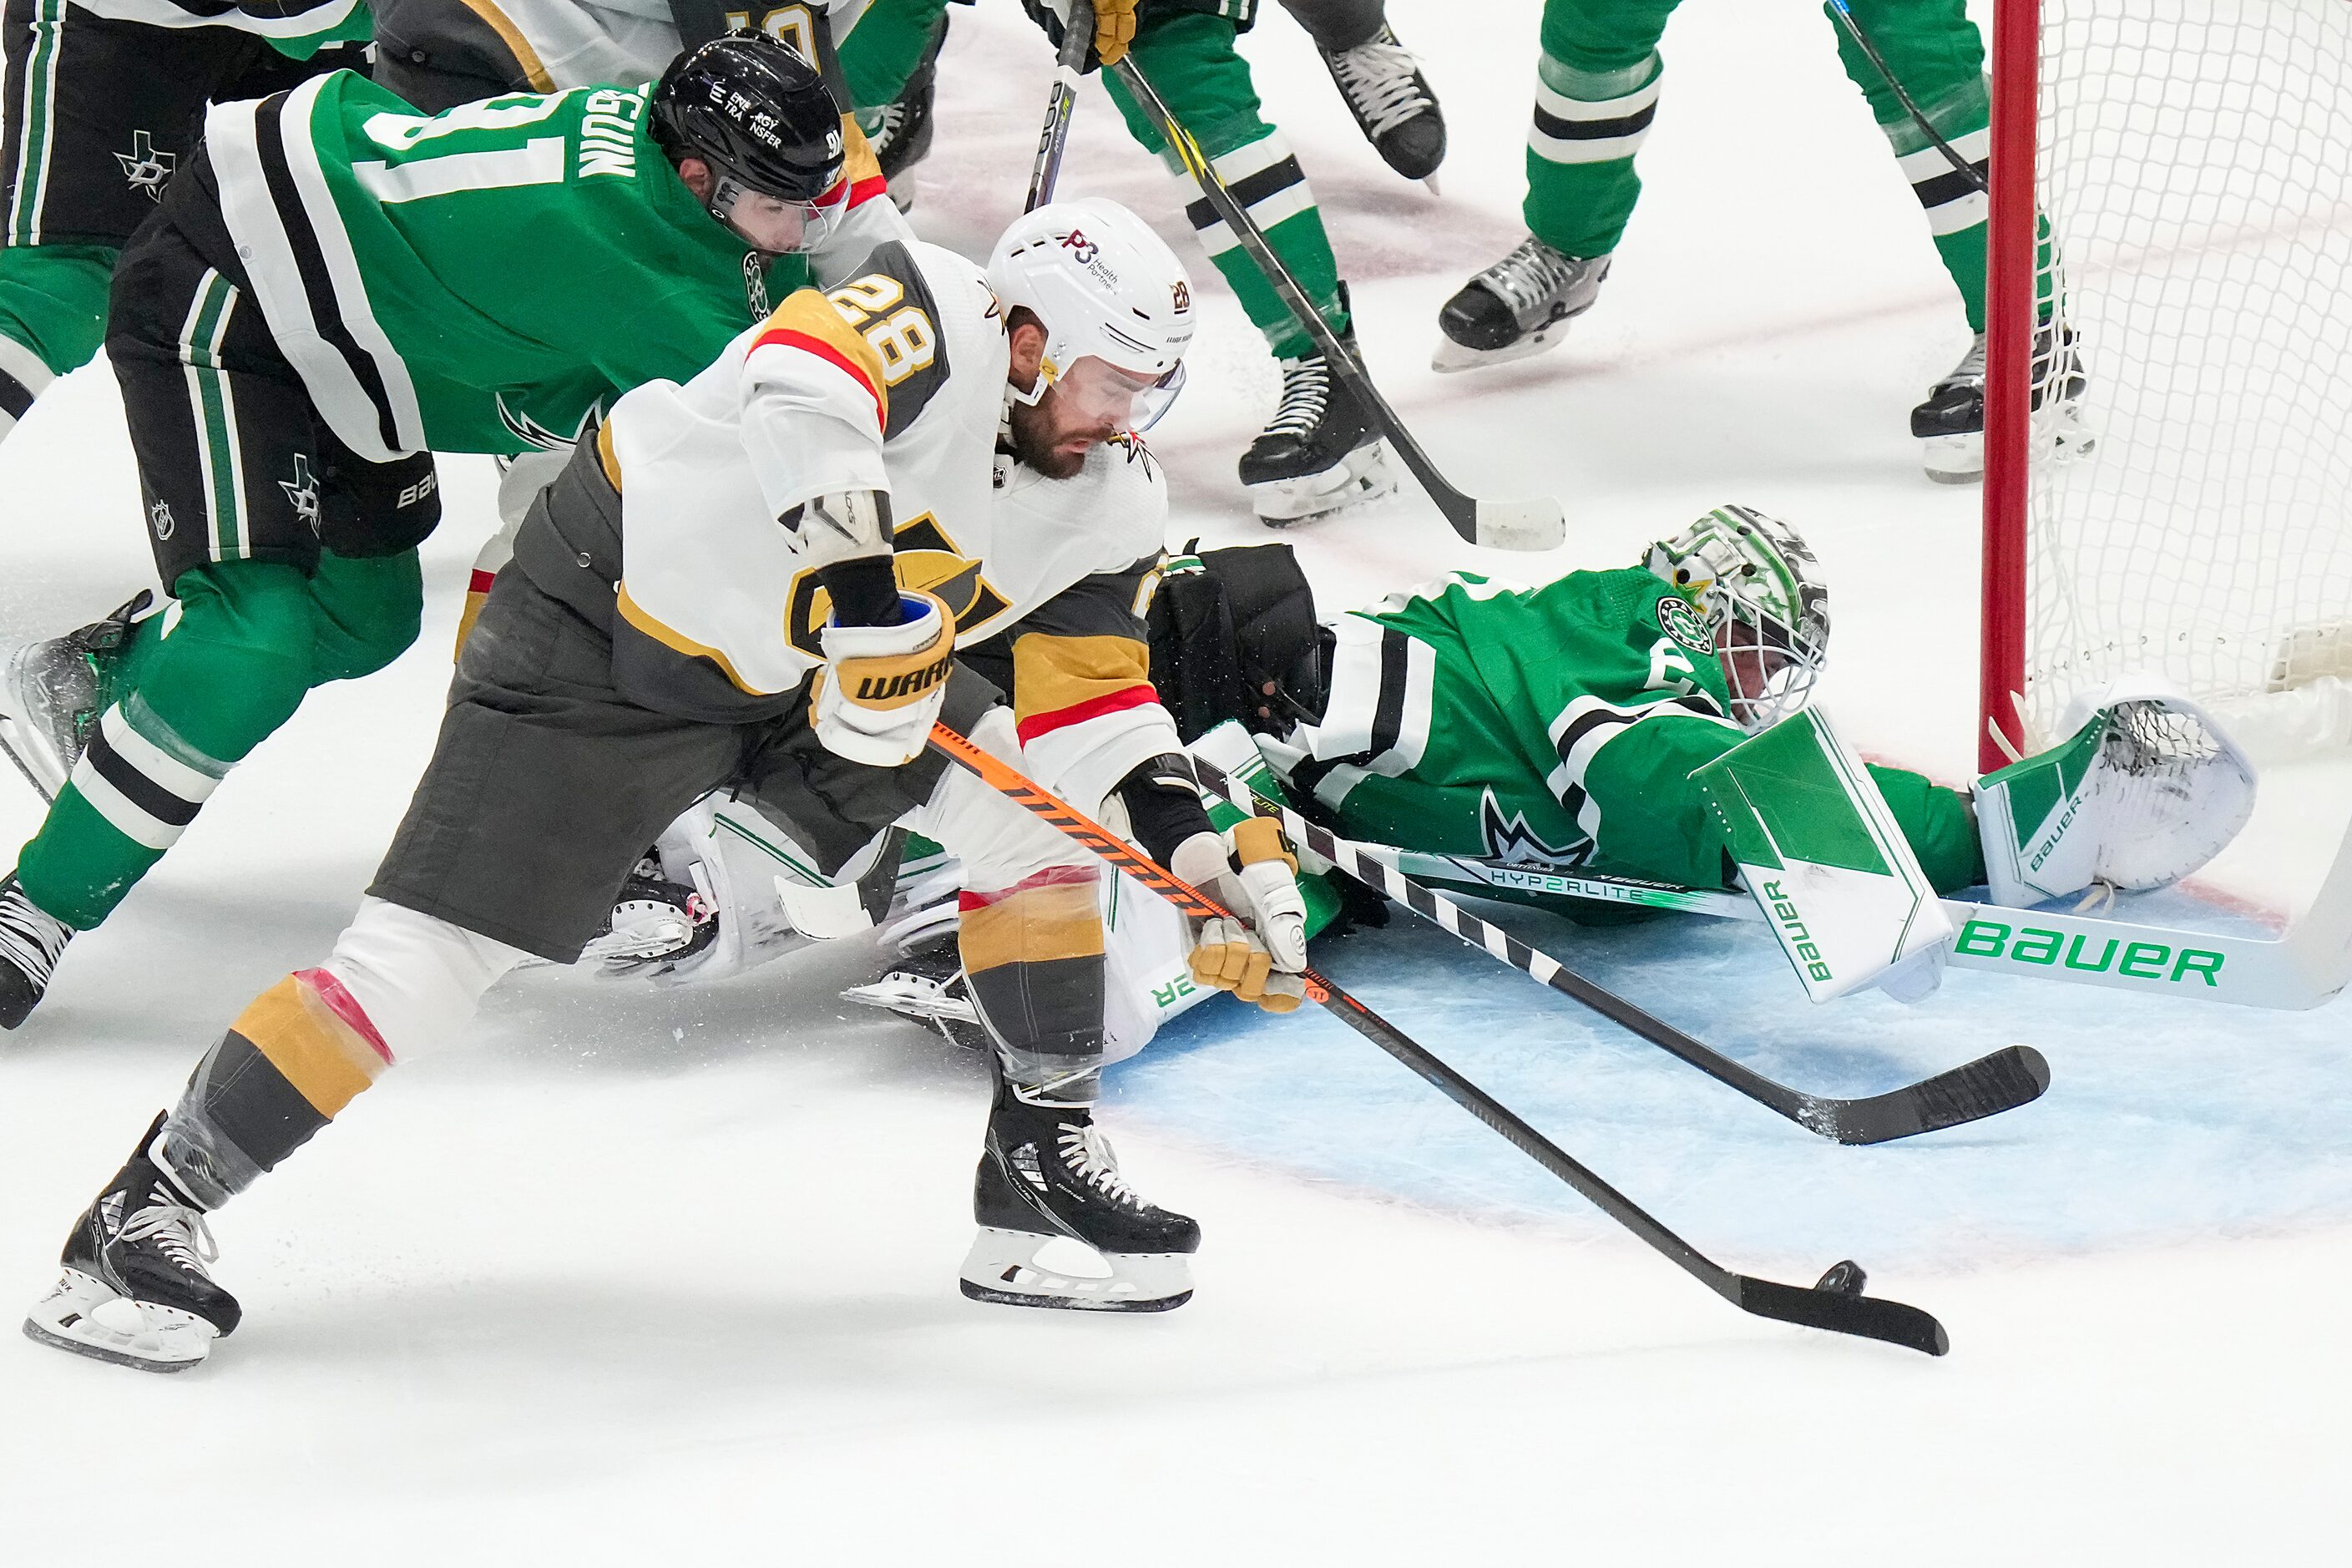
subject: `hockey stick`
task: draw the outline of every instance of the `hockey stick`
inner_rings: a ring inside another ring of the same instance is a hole
[[[1862,1271],[1849,1261],[1834,1265],[1811,1289],[1738,1275],[1710,1260],[1474,1083],[1310,967],[1302,973],[1307,996],[1431,1084],[1654,1248],[1732,1304],[1752,1314],[1811,1328],[1877,1340],[1938,1356],[1949,1348],[1944,1329],[1932,1316],[1912,1306],[1860,1294]],[[927,743],[932,749],[1194,918],[1232,918],[1230,911],[945,724],[934,722]]]
[[[1269,810],[1293,839],[1356,879],[1456,937],[1572,999],[1736,1090],[1817,1134],[1848,1144],[1874,1144],[1975,1121],[2039,1099],[2051,1081],[2047,1062],[2032,1047],[2012,1046],[1906,1087],[1860,1099],[1843,1099],[1796,1091],[1760,1075],[1584,977],[1400,871],[1375,850],[1339,838],[1271,795],[1260,795],[1197,755],[1192,763],[1205,783],[1244,810]]]
[[[1172,149],[1213,210],[1311,338],[1337,377],[1369,412],[1381,435],[1391,442],[1454,531],[1465,540],[1485,547],[1516,551],[1547,551],[1561,545],[1566,536],[1565,514],[1559,500],[1549,498],[1499,502],[1470,497],[1449,484],[1376,388],[1354,351],[1334,332],[1242,205],[1139,70],[1130,54],[1109,68],[1142,108],[1159,134]]]
[[[1969,162],[1935,127],[1849,9],[1848,0],[1828,0],[1839,21],[1897,99],[1915,123],[1956,171],[1980,193],[1990,191],[1988,177]]]
[[[1029,212],[1052,200],[1066,144],[1082,68],[1094,34],[1094,8],[1089,0],[1073,0],[1071,15],[1065,26],[1065,36],[1058,52],[1053,87],[1033,166],[1033,174],[1023,211]]]
[[[1951,966],[2188,1000],[2280,1010],[2304,1010],[2326,1003],[2352,983],[2352,833],[2347,833],[2316,896],[2304,915],[2275,938],[2231,935],[2041,909],[2021,909],[1947,898],[1940,902],[1958,932]],[[1642,907],[1752,921],[1764,918],[1752,900],[1735,894],[1616,877],[1566,864],[1429,854],[1374,845],[1362,847],[1411,876],[1482,889]]]

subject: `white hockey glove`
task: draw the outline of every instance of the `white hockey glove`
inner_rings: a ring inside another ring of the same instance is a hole
[[[900,602],[910,618],[895,626],[841,626],[828,622],[820,636],[827,665],[818,672],[811,702],[812,723],[818,741],[828,750],[851,761],[883,768],[901,766],[920,754],[943,702],[954,654],[954,617],[944,603],[929,594],[906,593]]]
[[[1300,1006],[1306,993],[1299,973],[1306,967],[1306,904],[1297,880],[1297,862],[1273,818],[1251,817],[1223,835],[1202,831],[1181,842],[1170,858],[1169,870],[1246,919],[1215,918],[1201,922],[1189,961],[1195,984],[1228,991],[1270,1013],[1287,1013]]]
[[[1979,829],[1993,901],[2019,909],[2083,891],[2096,883],[2125,889],[2159,889],[2198,869],[2231,841],[2252,816],[2257,781],[2253,765],[2211,715],[2168,684],[2150,677],[2128,676],[2071,702],[2062,721],[2070,738],[1979,780],[1974,789]]]

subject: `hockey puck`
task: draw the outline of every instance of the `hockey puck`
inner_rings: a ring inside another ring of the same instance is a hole
[[[1838,1294],[1859,1297],[1864,1294],[1867,1279],[1866,1273],[1859,1264],[1850,1259],[1841,1261],[1832,1266],[1815,1285],[1814,1289]]]

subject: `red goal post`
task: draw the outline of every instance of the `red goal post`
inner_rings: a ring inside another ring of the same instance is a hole
[[[2016,744],[2051,727],[2068,697],[2130,670],[2162,674],[2222,714],[2259,757],[2302,753],[2352,739],[2352,0],[1994,0],[1979,742],[1984,768],[2007,761],[1995,732]],[[2051,384],[2079,366],[2080,398],[2056,396]]]

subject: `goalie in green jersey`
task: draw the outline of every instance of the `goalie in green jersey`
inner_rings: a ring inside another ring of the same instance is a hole
[[[116,617],[16,655],[0,742],[53,803],[0,891],[0,1026],[16,1026],[37,1001],[70,935],[100,922],[183,833],[231,768],[291,716],[311,687],[378,670],[415,639],[422,599],[416,546],[439,521],[434,451],[516,454],[573,443],[611,397],[650,380],[688,378],[765,313],[768,262],[814,249],[858,197],[844,173],[842,111],[813,66],[772,38],[734,34],[687,54],[656,84],[503,97],[430,117],[349,71],[314,78],[290,92],[212,109],[202,149],[184,163],[115,268],[108,340],[142,476],[143,515],[163,587],[181,602],[177,623]]]
[[[1152,683],[1193,753],[1235,778],[1270,769],[1288,800],[1349,838],[1425,854],[1711,889],[1798,888],[1807,922],[1797,973],[1817,1000],[1878,984],[1903,995],[1931,986],[1949,933],[1936,896],[1983,884],[1995,902],[2025,906],[2092,888],[2154,889],[2189,873],[2231,840],[2252,809],[2253,771],[2212,719],[2177,693],[2137,679],[2080,699],[2062,741],[1962,791],[1900,768],[1862,765],[1810,703],[1829,647],[1829,596],[1811,552],[1786,523],[1738,506],[1716,509],[1622,569],[1572,572],[1539,587],[1517,588],[1466,573],[1323,623],[1288,545],[1271,544],[1172,557],[1151,608]],[[1110,984],[1108,1060],[1133,1054],[1166,1019],[1206,997],[1184,980],[1185,922],[1138,885],[1111,878],[1104,897]],[[907,966],[849,996],[977,1037],[948,943],[955,911],[924,891],[936,865],[911,854],[884,942]],[[665,845],[681,884],[766,889],[772,878],[697,869],[731,834],[706,831],[700,845]],[[1529,900],[1580,919],[1628,919],[1633,908],[1535,893]],[[1322,879],[1305,877],[1310,936],[1328,927],[1340,905]],[[736,907],[730,895],[717,900],[717,921],[774,933],[775,910]],[[702,973],[653,959],[634,971],[683,980],[732,973],[773,949]]]

